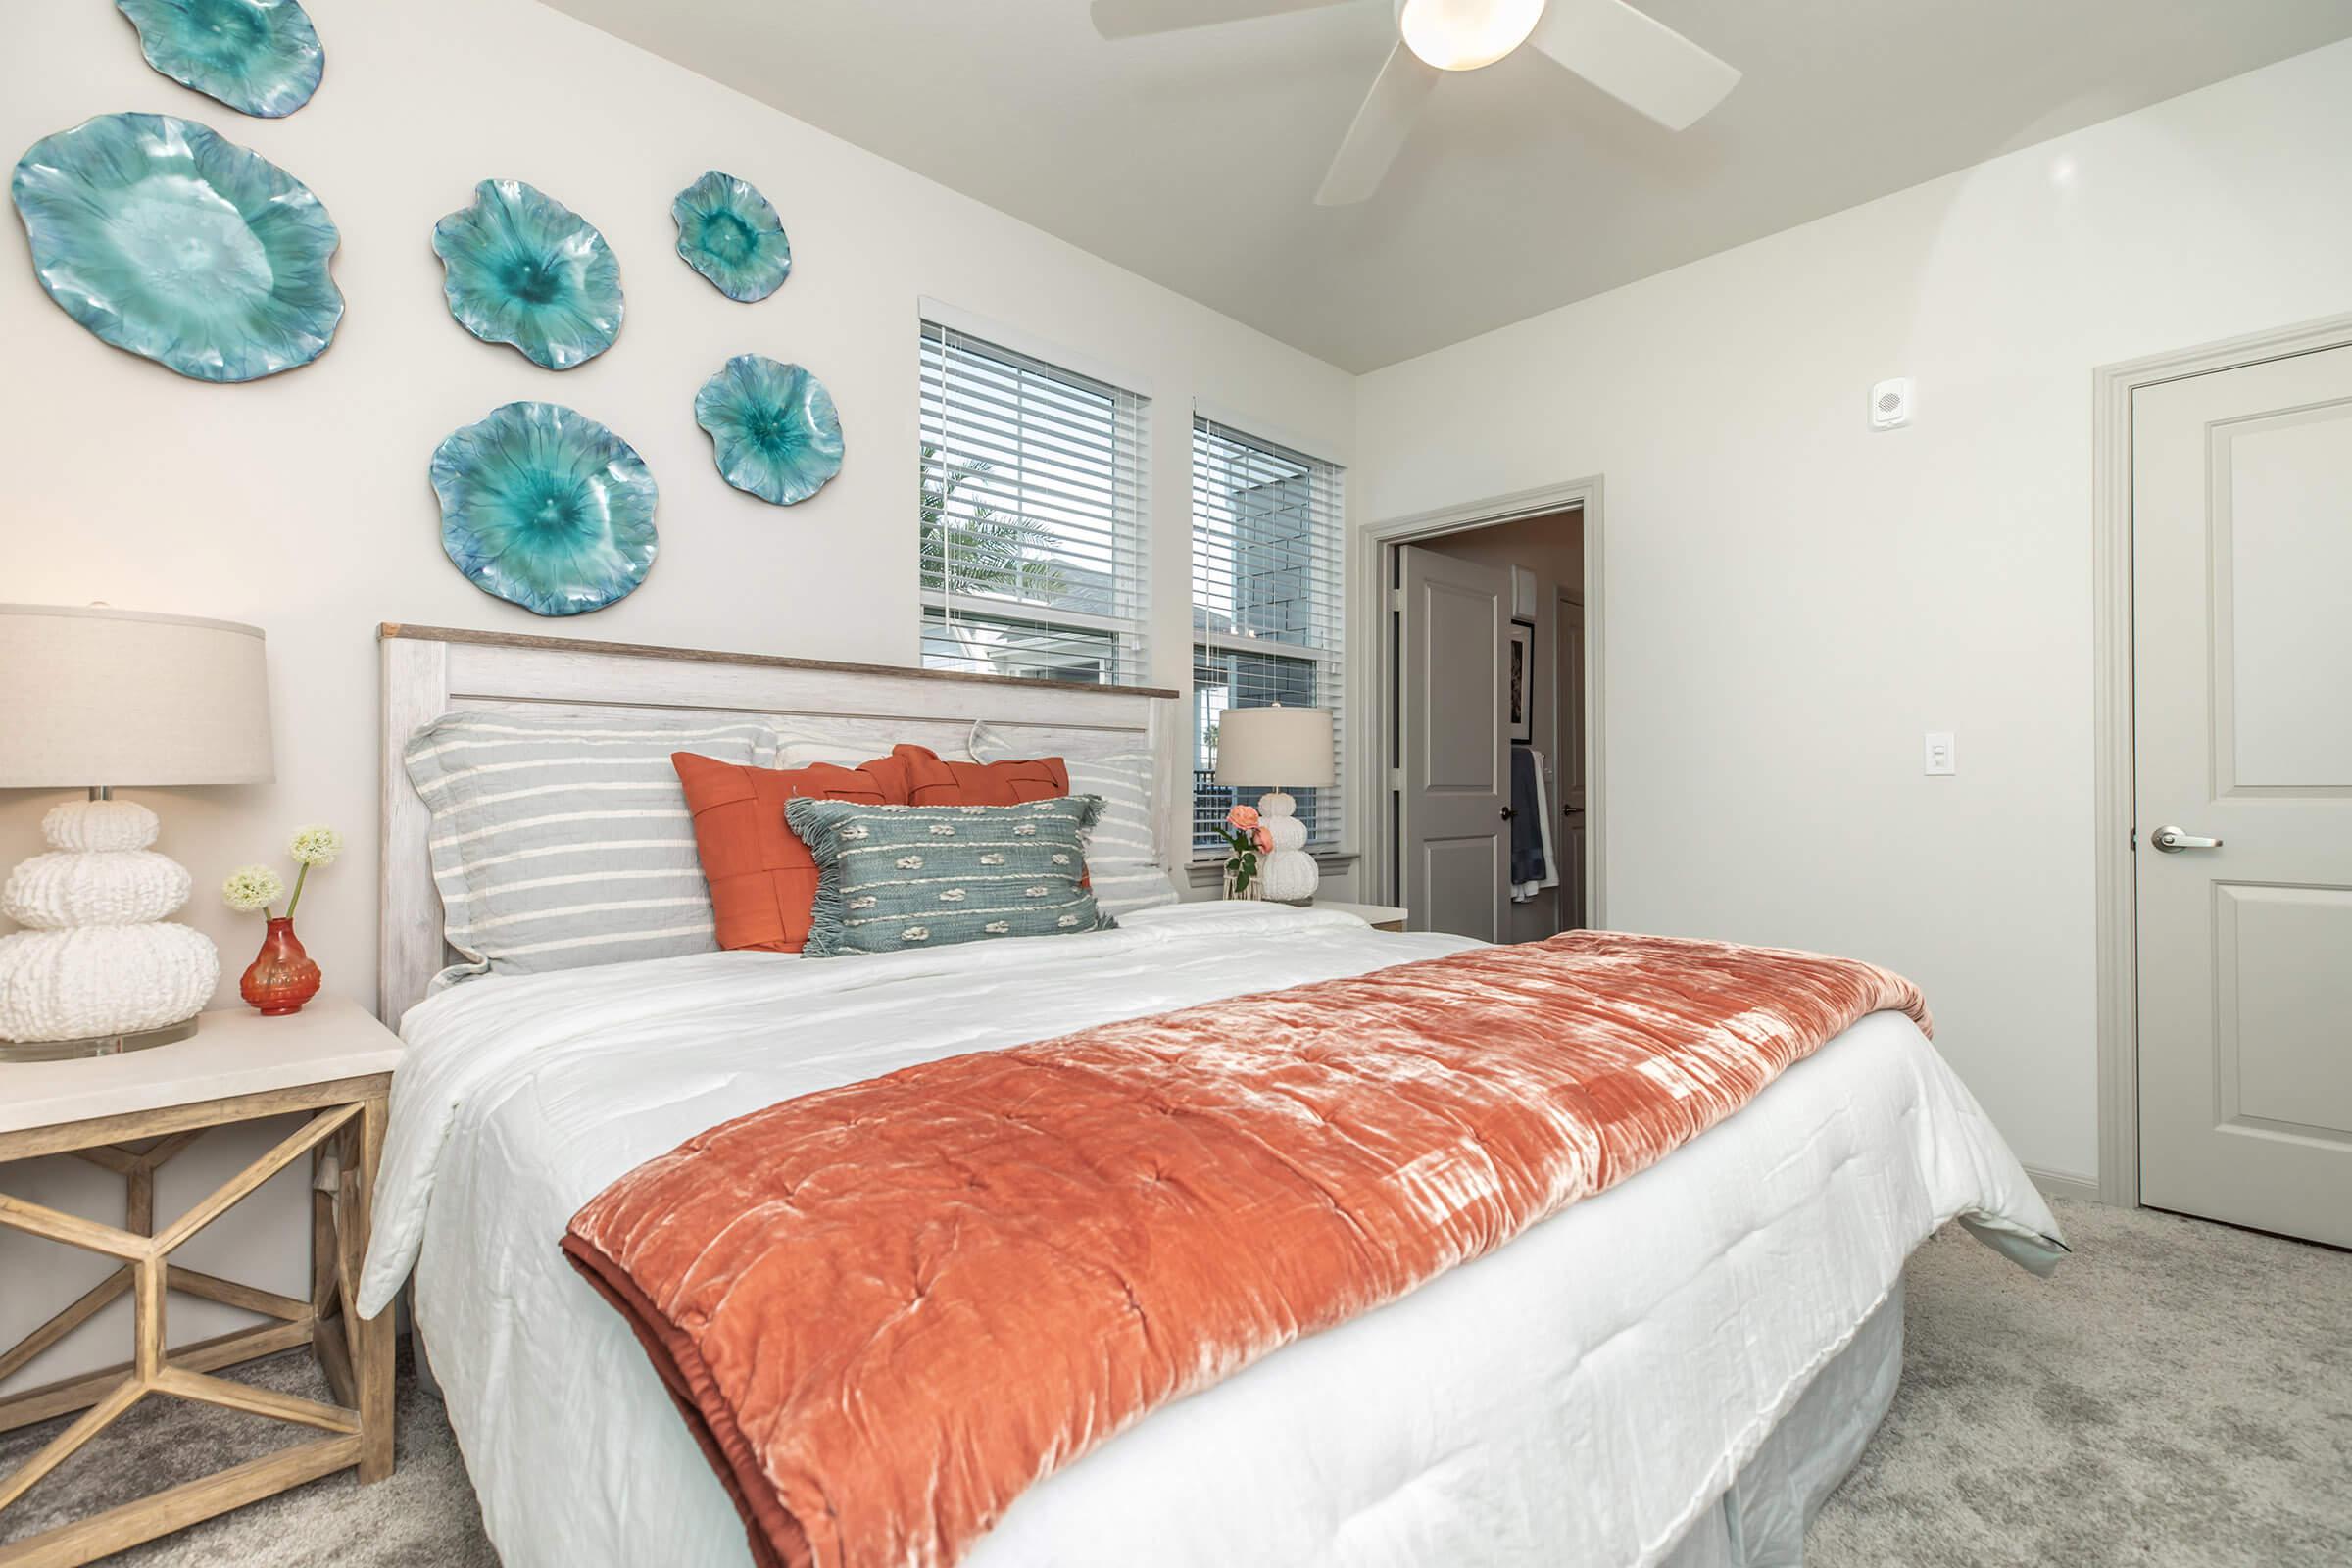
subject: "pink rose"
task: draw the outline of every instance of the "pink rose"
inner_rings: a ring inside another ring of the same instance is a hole
[[[1257,828],[1260,821],[1259,811],[1251,806],[1237,804],[1229,809],[1226,818],[1229,825],[1236,829],[1246,831]]]
[[[1269,828],[1257,825],[1251,833],[1251,842],[1260,853],[1270,853],[1275,848],[1274,839]]]

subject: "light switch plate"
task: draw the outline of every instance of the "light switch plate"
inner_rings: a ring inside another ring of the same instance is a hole
[[[1923,773],[1932,776],[1948,776],[1956,774],[1956,753],[1953,733],[1949,732],[1926,732],[1924,739]]]

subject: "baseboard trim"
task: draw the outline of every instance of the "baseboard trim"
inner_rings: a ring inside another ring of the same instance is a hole
[[[2097,1179],[2087,1176],[2056,1172],[2027,1165],[2026,1172],[2045,1197],[2095,1202],[2106,1200]]]

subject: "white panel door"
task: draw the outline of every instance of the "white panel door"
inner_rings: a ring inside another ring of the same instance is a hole
[[[2136,392],[2133,407],[2134,650],[2141,1194],[2148,1204],[2352,1247],[2352,346],[2159,384]]]
[[[1501,939],[1508,865],[1508,737],[1502,678],[1509,621],[1509,587],[1506,572],[1407,546],[1401,549],[1404,601],[1399,639],[1401,892],[1409,929],[1443,931],[1493,941]]]

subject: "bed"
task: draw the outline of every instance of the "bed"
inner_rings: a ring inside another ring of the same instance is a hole
[[[1804,1520],[1847,1470],[1890,1399],[1900,1365],[1900,1268],[1913,1246],[1955,1216],[2031,1267],[2053,1257],[2058,1227],[1998,1136],[1909,1017],[1879,1011],[1856,1022],[1725,1122],[1657,1164],[1393,1303],[1281,1349],[1205,1392],[1168,1405],[1025,1493],[964,1560],[978,1568],[1599,1563],[1705,1568],[1799,1563]],[[991,944],[840,960],[715,953],[472,983],[423,996],[439,958],[420,821],[395,762],[386,770],[384,1011],[405,1038],[362,1298],[379,1302],[413,1280],[413,1310],[496,1544],[509,1565],[749,1561],[743,1526],[624,1322],[559,1256],[565,1222],[609,1183],[711,1125],[778,1102],[893,1070],[1229,996],[1374,970],[1474,945],[1446,935],[1378,933],[1341,912],[1213,903],[1144,911],[1112,930],[1029,942],[1016,969]],[[536,705],[847,716],[911,734],[986,716],[1054,741],[1129,733],[1166,744],[1172,702],[1158,694],[935,680],[918,674],[402,631],[384,638],[386,755],[418,723],[449,708]]]

